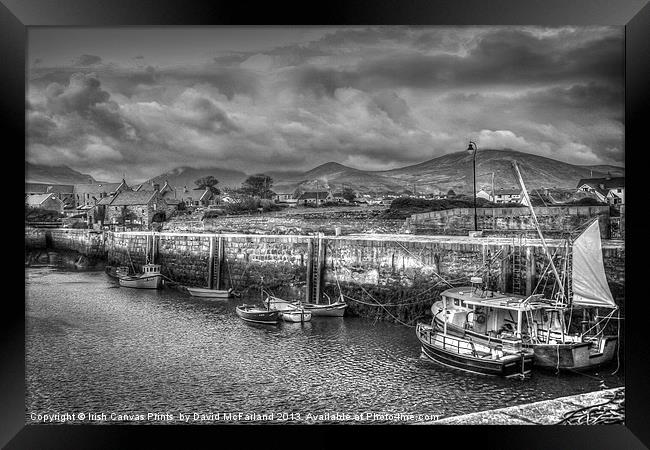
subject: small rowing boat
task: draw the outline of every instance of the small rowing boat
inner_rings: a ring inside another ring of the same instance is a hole
[[[311,321],[312,313],[305,308],[298,302],[292,302],[270,295],[265,299],[269,309],[279,311],[281,319],[286,322],[302,322]]]
[[[225,299],[233,297],[234,293],[232,289],[223,290],[203,288],[187,287],[187,289],[191,296],[195,297]]]
[[[271,310],[260,307],[259,306],[242,304],[236,307],[236,313],[241,319],[246,321],[265,324],[276,324],[279,318],[280,312],[276,310]]]

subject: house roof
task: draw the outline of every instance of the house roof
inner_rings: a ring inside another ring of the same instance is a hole
[[[51,193],[46,193],[44,194],[40,194],[28,195],[26,199],[26,203],[30,206],[36,206],[40,205],[47,200],[51,198],[57,201],[61,202],[58,198]]]
[[[110,205],[113,200],[116,197],[112,196],[108,196],[110,197],[104,197],[99,200],[96,204],[97,205]]]
[[[169,184],[167,181],[162,185],[159,184],[161,183],[144,183],[140,184],[132,189],[135,191],[154,191],[154,185],[157,184],[159,185],[159,191],[162,193],[168,192],[172,190],[173,189]]]
[[[122,183],[100,183],[96,184],[74,184],[74,193],[81,194],[91,194],[110,193],[114,192],[119,188]]]
[[[582,186],[586,184],[595,189],[600,189],[606,191],[613,188],[623,188],[625,184],[625,177],[608,177],[604,178],[594,178],[580,179],[576,188],[580,188]]]
[[[143,205],[148,204],[154,196],[155,192],[151,191],[121,191],[115,196],[110,204],[112,206],[120,206]]]
[[[522,191],[521,189],[511,188],[501,188],[503,189],[499,189],[495,190],[495,195],[519,195],[523,192]]]
[[[303,192],[299,198],[300,199],[323,199],[327,197],[330,193],[327,191],[310,191],[306,192]]]

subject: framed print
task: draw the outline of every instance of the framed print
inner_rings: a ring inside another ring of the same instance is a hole
[[[234,437],[254,446],[296,431],[305,442],[366,432],[369,436],[462,437],[487,448],[547,448],[560,442],[572,448],[644,448],[648,443],[643,323],[647,306],[636,294],[642,247],[626,245],[641,224],[636,190],[647,105],[650,6],[644,1],[547,3],[504,1],[333,2],[306,10],[283,4],[192,2],[57,2],[3,0],[0,9],[4,59],[2,108],[7,134],[14,139],[6,154],[24,147],[25,221],[18,233],[24,236],[24,304],[8,294],[3,343],[2,443],[9,448],[121,446],[135,437],[171,439]]]

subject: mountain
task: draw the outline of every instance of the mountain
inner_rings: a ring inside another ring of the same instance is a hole
[[[365,192],[370,191],[388,191],[400,189],[401,185],[399,182],[391,177],[386,177],[373,172],[356,169],[334,162],[328,162],[306,172],[294,174],[290,177],[274,179],[274,191],[291,191],[300,186],[304,190],[329,189],[333,190],[348,186],[356,190]]]
[[[61,184],[72,184],[97,183],[91,175],[81,173],[66,166],[48,166],[32,164],[25,161],[25,182],[36,183]]]
[[[511,162],[517,161],[527,189],[544,188],[576,188],[580,178],[601,177],[607,176],[607,171],[614,169],[624,177],[624,168],[609,166],[583,166],[571,164],[549,158],[507,149],[498,150],[488,149],[478,151],[476,159],[476,188],[491,187],[494,172],[494,189],[519,187]],[[416,192],[445,192],[451,188],[458,193],[462,192],[471,193],[473,181],[473,156],[466,152],[456,152],[414,165],[386,171],[372,172],[379,176],[392,178],[404,184],[415,186]]]
[[[417,164],[396,169],[381,171],[364,171],[333,162],[326,163],[306,172],[286,177],[274,178],[274,190],[290,192],[298,186],[309,191],[318,188],[338,189],[347,186],[362,192],[373,191],[377,192],[413,190],[419,193],[429,193],[446,192],[451,189],[458,193],[471,193],[473,181],[473,156],[466,152],[457,152],[436,158]],[[498,150],[487,149],[478,151],[476,162],[476,180],[477,190],[482,187],[491,188],[493,172],[494,174],[494,189],[519,187],[511,162],[517,160],[527,189],[544,188],[562,188],[575,189],[580,178],[605,177],[609,171],[612,176],[624,176],[624,168],[604,165],[594,166],[583,166],[570,164],[549,158],[507,149]]]
[[[612,177],[625,177],[625,168],[621,167],[609,165],[592,165],[590,166],[581,166],[596,172],[601,173],[605,173],[609,172]]]
[[[187,167],[179,167],[157,176],[146,181],[145,183],[158,183],[161,187],[167,180],[171,186],[180,187],[186,186],[192,188],[196,187],[195,181],[200,178],[211,175],[219,181],[218,188],[227,186],[236,187],[240,187],[241,183],[247,178],[246,174],[242,172],[234,170],[217,168],[203,168],[199,169]]]

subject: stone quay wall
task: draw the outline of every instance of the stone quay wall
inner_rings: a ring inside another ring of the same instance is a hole
[[[480,276],[494,288],[508,293],[516,289],[524,295],[538,287],[550,295],[553,282],[552,273],[542,277],[549,261],[539,239],[491,237],[392,235],[385,234],[340,236],[234,234],[122,232],[89,233],[85,230],[39,230],[26,233],[35,246],[44,244],[39,233],[51,233],[50,244],[55,248],[76,249],[81,253],[105,254],[109,264],[133,266],[138,271],[147,260],[162,264],[162,274],[183,285],[219,288],[234,288],[245,294],[256,294],[263,288],[273,294],[289,299],[307,299],[308,270],[320,268],[322,292],[335,301],[342,294],[349,305],[348,312],[353,315],[412,324],[419,319],[430,315],[430,306],[448,286],[468,284],[471,276]],[[603,256],[606,275],[616,302],[623,306],[625,294],[625,246],[621,241],[603,241]],[[564,241],[548,238],[547,243],[551,252],[563,253]],[[318,257],[319,240],[323,250],[320,264]],[[96,249],[102,241],[104,250]]]
[[[609,206],[551,206],[534,208],[540,227],[547,236],[551,236],[574,230],[585,224],[594,217],[598,217],[602,238],[606,239],[610,237],[610,225]],[[456,209],[437,211],[412,215],[407,221],[407,226],[413,234],[419,234],[466,235],[468,231],[474,230],[474,208],[457,208]],[[477,228],[488,232],[509,233],[519,233],[526,232],[531,235],[536,235],[536,229],[528,206],[518,208],[477,208]]]
[[[67,229],[63,228],[51,229],[30,228],[26,226],[25,233],[25,245],[26,249],[45,249],[75,251],[90,258],[105,258],[106,254],[105,233],[91,230],[81,229]]]
[[[181,217],[166,222],[163,227],[162,232],[226,233],[279,235],[307,235],[321,233],[328,235],[335,235],[337,227],[342,234],[373,233],[400,233],[404,228],[404,220],[386,219],[379,218],[386,209],[382,208],[354,210],[333,207],[329,208],[314,208],[293,213],[288,211],[251,215],[217,217],[202,220],[198,218],[190,221]]]

